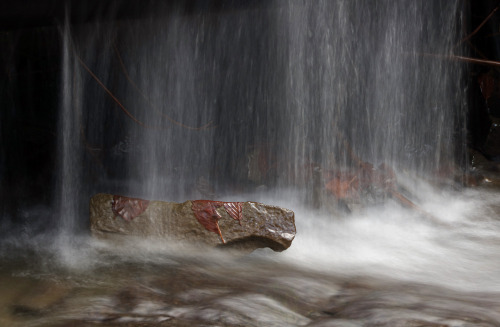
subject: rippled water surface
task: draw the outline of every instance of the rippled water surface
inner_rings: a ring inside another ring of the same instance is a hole
[[[294,207],[294,202],[276,200],[278,204],[295,209],[298,234],[291,248],[281,253],[264,250],[242,257],[219,252],[209,253],[176,245],[148,240],[130,240],[129,244],[119,246],[102,243],[87,237],[56,237],[48,234],[26,237],[21,234],[6,238],[1,242],[2,258],[0,272],[0,325],[7,326],[498,326],[500,321],[500,205],[497,192],[470,190],[459,193],[437,193],[430,188],[420,200],[423,209],[432,214],[433,219],[390,202],[382,206],[361,209],[346,217]]]

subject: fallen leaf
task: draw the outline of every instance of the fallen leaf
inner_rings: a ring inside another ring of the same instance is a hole
[[[115,195],[114,194],[113,199],[111,204],[113,213],[121,217],[127,221],[130,221],[144,212],[147,208],[150,201],[137,198],[131,198],[123,196]]]

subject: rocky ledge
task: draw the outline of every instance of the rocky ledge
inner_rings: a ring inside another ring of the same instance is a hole
[[[90,199],[90,226],[92,234],[99,238],[111,238],[123,236],[153,237],[193,243],[198,243],[215,247],[233,248],[246,251],[252,251],[258,248],[268,247],[276,251],[283,251],[291,245],[296,233],[293,211],[280,207],[254,202],[227,202],[204,200],[187,201],[183,203],[153,201],[108,194],[97,194]]]

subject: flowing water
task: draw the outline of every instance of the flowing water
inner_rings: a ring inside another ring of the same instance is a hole
[[[463,15],[460,1],[264,1],[248,1],[207,11],[201,3],[189,6],[147,2],[146,17],[113,20],[120,8],[108,8],[97,21],[62,26],[62,62],[57,194],[54,208],[24,208],[21,213],[32,220],[57,219],[58,232],[37,233],[37,223],[24,226],[0,241],[0,326],[19,326],[499,326],[500,320],[500,205],[495,188],[464,189],[453,184],[456,173],[467,160],[464,146],[466,95],[463,65],[428,58],[422,54],[458,54]],[[259,201],[294,209],[298,233],[291,247],[280,254],[264,248],[242,258],[218,251],[201,253],[185,244],[133,239],[127,245],[106,244],[87,236],[88,200],[97,191],[171,201],[206,198],[234,201]],[[346,201],[350,214],[342,211],[323,186],[335,173],[351,171],[359,162],[390,165],[396,172],[398,186],[421,210],[403,207],[395,198],[373,196],[365,201]]]
[[[498,191],[472,190],[460,193],[434,193],[431,188],[421,202],[423,207],[439,217],[439,222],[429,221],[413,210],[403,209],[395,202],[382,207],[366,209],[342,218],[310,211],[286,200],[272,199],[275,203],[296,209],[298,233],[291,248],[281,253],[259,250],[246,257],[235,257],[220,253],[198,253],[183,245],[132,239],[126,246],[117,246],[99,242],[85,237],[73,237],[73,247],[53,244],[47,235],[30,239],[17,235],[2,242],[2,267],[0,271],[2,288],[0,321],[6,326],[325,326],[497,326],[500,321],[500,252]],[[272,198],[263,194],[260,200]]]

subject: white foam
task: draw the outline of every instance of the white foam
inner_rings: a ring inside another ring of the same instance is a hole
[[[380,275],[391,278],[434,284],[474,291],[500,291],[500,223],[491,206],[495,203],[494,195],[470,191],[463,193],[440,193],[434,192],[425,195],[421,207],[437,218],[436,222],[413,210],[392,204],[366,210],[341,218],[325,214],[317,214],[302,208],[296,208],[297,235],[291,248],[284,253],[284,257],[287,262],[314,269],[344,274]]]

